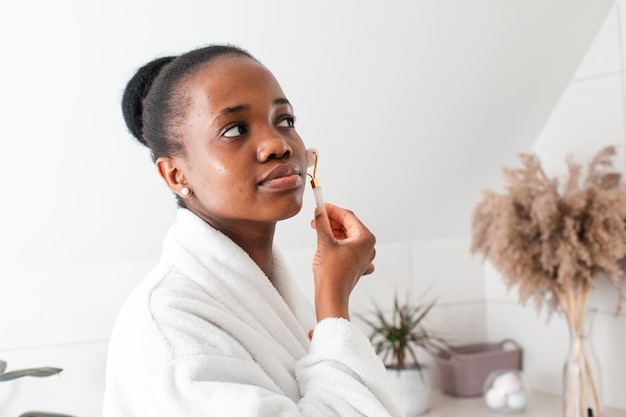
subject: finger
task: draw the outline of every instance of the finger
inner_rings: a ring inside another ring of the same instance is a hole
[[[347,238],[347,236],[343,227],[337,223],[331,220],[330,221],[330,225],[333,237],[338,240],[342,240]],[[311,228],[316,229],[315,223],[315,219],[313,219],[310,223]]]
[[[340,225],[347,237],[354,235],[357,235],[364,231],[367,231],[367,229],[354,214],[354,213],[350,211],[331,204],[327,204],[327,210],[326,210],[329,221],[333,221]]]
[[[344,230],[343,226],[339,223],[332,219],[328,219],[332,230],[339,230],[343,231]],[[310,222],[310,226],[314,229],[315,229],[315,219],[312,219]]]
[[[347,236],[344,229],[332,229],[332,233],[334,238],[337,240],[343,240],[347,238]]]
[[[320,208],[316,206],[314,214],[315,216],[312,225],[314,229],[315,229],[317,233],[318,239],[323,236],[327,237],[332,236],[332,231],[329,219],[327,215],[327,211]]]

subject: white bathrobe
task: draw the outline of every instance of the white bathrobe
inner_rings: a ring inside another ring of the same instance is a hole
[[[329,318],[316,325],[314,312],[293,281],[285,263],[275,251],[270,280],[244,251],[227,237],[214,229],[188,210],[180,209],[175,223],[166,236],[161,261],[131,295],[118,316],[109,347],[103,417],[144,417],[239,416],[271,417],[288,416],[402,416],[394,396],[390,393],[383,365],[372,349],[368,339],[347,320]],[[313,339],[309,342],[308,331],[315,327]]]

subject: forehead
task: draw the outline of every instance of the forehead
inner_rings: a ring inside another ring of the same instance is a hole
[[[213,107],[218,107],[245,104],[250,104],[249,101],[262,100],[266,99],[272,101],[285,96],[281,88],[274,76],[266,67],[251,58],[240,56],[223,56],[215,59],[198,68],[183,88],[187,88],[187,94],[195,104],[205,103]]]

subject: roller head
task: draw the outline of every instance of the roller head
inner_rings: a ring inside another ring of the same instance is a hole
[[[314,189],[321,186],[319,180],[316,175],[316,172],[319,154],[316,148],[306,149],[307,159],[307,163],[308,167],[313,166],[313,174],[306,173],[311,179],[311,184]]]
[[[307,165],[308,167],[312,167],[315,165],[317,158],[318,153],[317,149],[313,148],[311,148],[306,150],[307,161]]]

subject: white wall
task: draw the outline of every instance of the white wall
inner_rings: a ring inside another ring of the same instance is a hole
[[[232,0],[228,1],[71,0],[22,2],[9,0],[0,3],[0,37],[6,58],[0,69],[0,108],[4,159],[0,165],[5,203],[0,205],[0,267],[123,261],[158,256],[162,237],[173,218],[174,200],[155,173],[146,150],[134,144],[120,117],[119,102],[123,87],[136,68],[156,56],[179,53],[210,42],[232,42],[246,47],[274,72],[295,107],[299,132],[308,145],[321,150],[320,173],[327,199],[354,209],[377,234],[380,241],[391,241],[468,236],[469,213],[482,188],[498,181],[493,174],[504,161],[512,161],[517,150],[529,148],[561,93],[613,0],[576,1],[566,0],[455,0],[451,2],[399,0],[321,0],[312,2]],[[313,207],[311,195],[307,193],[304,212],[279,229],[277,239],[286,247],[308,247],[301,237]]]
[[[469,240],[465,238],[451,238],[422,241],[383,243],[377,245],[374,274],[362,277],[352,295],[351,310],[354,316],[371,312],[373,301],[384,309],[391,308],[395,293],[402,303],[408,295],[410,300],[427,302],[433,299],[437,300],[429,325],[454,342],[480,341],[485,338],[484,321],[484,282],[481,264],[478,259],[473,258],[468,254]],[[306,293],[313,294],[313,283],[311,279],[311,264],[312,250],[290,250],[285,253],[295,274]],[[367,327],[363,326],[363,330],[367,332]]]
[[[104,385],[104,373],[108,341],[116,314],[131,290],[155,264],[154,259],[111,263],[29,268],[6,268],[1,270],[0,291],[2,299],[0,303],[0,357],[8,363],[8,370],[47,366],[52,366],[64,369],[60,377],[38,378],[26,378],[8,382],[0,383],[0,416],[12,417],[28,410],[47,410],[87,417],[100,415]]]
[[[565,156],[571,154],[577,162],[585,163],[601,148],[610,144],[618,146],[618,154],[614,161],[616,169],[626,175],[626,164],[624,146],[625,107],[624,103],[626,70],[624,58],[626,50],[626,1],[619,0],[610,12],[581,64],[546,124],[532,150],[539,155],[545,169],[550,176],[564,178],[566,173]],[[556,315],[547,323],[545,311],[539,316],[531,302],[526,308],[517,303],[517,293],[515,289],[507,293],[499,274],[488,266],[485,273],[487,308],[487,333],[490,338],[498,338],[509,335],[521,342],[524,347],[525,372],[531,386],[537,389],[557,393],[561,392],[562,367],[567,353],[569,336],[564,318]],[[593,346],[601,364],[603,395],[606,404],[626,409],[626,399],[623,394],[626,366],[621,358],[626,350],[625,326],[626,316],[623,312],[616,316],[617,292],[605,279],[600,279],[593,291],[589,306],[600,309],[594,321]]]
[[[173,199],[158,180],[146,150],[134,144],[124,128],[119,111],[120,92],[134,69],[155,56],[180,52],[210,42],[231,42],[243,45],[274,71],[297,110],[299,131],[309,145],[321,149],[320,177],[324,184],[326,199],[353,208],[379,237],[376,273],[364,278],[354,294],[353,311],[365,310],[372,296],[383,306],[389,304],[394,289],[441,297],[429,323],[458,343],[501,337],[487,313],[498,303],[483,301],[494,297],[489,281],[485,288],[480,263],[468,255],[469,213],[482,188],[499,184],[498,167],[514,161],[515,153],[530,147],[568,82],[613,1],[529,0],[386,1],[326,0],[311,2],[233,0],[228,2],[182,0],[175,2],[139,0],[24,2],[0,2],[0,33],[4,54],[0,73],[3,161],[0,165],[4,195],[0,210],[0,356],[13,368],[54,365],[65,369],[59,378],[27,379],[0,384],[0,416],[14,416],[27,409],[45,409],[87,417],[99,415],[107,341],[116,312],[129,291],[157,260],[162,238],[174,215]],[[310,255],[315,235],[307,228],[313,202],[309,194],[302,214],[280,226],[278,238],[305,289],[310,289]]]

